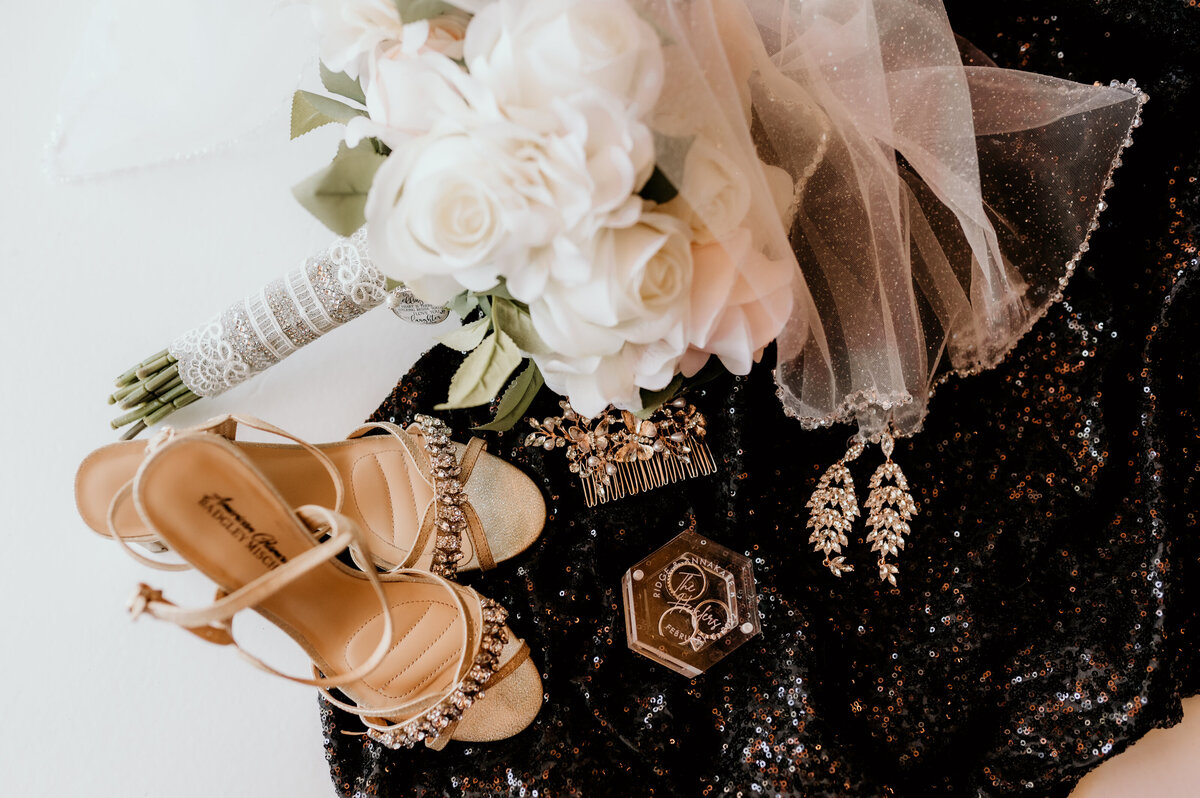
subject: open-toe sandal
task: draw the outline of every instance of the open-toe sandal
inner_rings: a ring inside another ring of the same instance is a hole
[[[440,748],[447,740],[486,741],[511,737],[531,723],[542,702],[541,680],[527,648],[505,625],[506,611],[472,590],[425,571],[403,569],[385,573],[354,570],[336,557],[351,546],[368,553],[376,541],[351,518],[314,504],[297,508],[273,483],[246,448],[217,435],[194,432],[159,441],[143,459],[129,493],[145,529],[218,585],[217,600],[208,607],[187,610],[164,599],[161,592],[142,584],[130,605],[131,612],[174,622],[208,642],[233,646],[258,668],[323,690],[334,705],[363,718],[369,737],[392,748],[419,744]],[[246,608],[254,610],[281,628],[305,650],[314,664],[313,678],[285,675],[239,648],[232,633],[232,617]],[[336,688],[346,700],[327,692]]]
[[[524,551],[539,537],[545,522],[545,505],[538,487],[520,470],[485,451],[483,441],[474,438],[465,444],[450,441],[450,430],[438,419],[420,415],[407,429],[386,422],[370,423],[355,430],[347,440],[314,445],[258,419],[228,414],[188,431],[228,439],[276,485],[291,507],[309,504],[331,507],[357,522],[370,538],[374,564],[386,568],[419,568],[452,578],[458,570],[487,569]],[[139,543],[152,552],[163,551],[163,543],[148,529],[128,501],[129,484],[147,452],[147,442],[127,441],[104,446],[85,458],[77,473],[75,491],[79,513],[92,530],[127,543]],[[295,445],[235,441],[238,423],[295,441]],[[151,439],[153,443],[182,433],[167,428]],[[138,556],[151,565],[155,560]]]

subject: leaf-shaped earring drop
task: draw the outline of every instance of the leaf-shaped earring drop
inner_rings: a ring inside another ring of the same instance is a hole
[[[865,504],[869,512],[866,521],[871,530],[865,538],[871,545],[871,550],[879,553],[879,575],[881,580],[896,585],[897,565],[887,560],[889,556],[898,557],[899,551],[905,547],[905,536],[911,533],[910,521],[917,512],[916,505],[910,494],[907,481],[899,466],[891,460],[894,442],[891,436],[884,432],[881,442],[881,448],[887,460],[874,472],[869,482],[870,492]],[[891,484],[885,484],[885,480],[891,480]]]
[[[810,514],[807,526],[813,530],[808,542],[814,545],[814,551],[824,553],[823,565],[831,570],[834,575],[840,577],[843,573],[853,571],[853,566],[846,563],[841,549],[848,544],[847,533],[860,513],[854,488],[853,479],[846,464],[856,458],[863,452],[864,444],[859,440],[854,440],[841,460],[832,465],[822,476],[807,504]],[[835,553],[840,556],[831,557]]]

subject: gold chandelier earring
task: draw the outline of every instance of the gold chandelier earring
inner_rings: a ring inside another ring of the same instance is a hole
[[[823,565],[839,578],[843,573],[853,571],[853,566],[845,562],[842,547],[848,545],[848,535],[854,520],[860,513],[855,492],[853,480],[847,465],[861,454],[864,448],[863,440],[854,439],[843,457],[827,469],[818,482],[817,486],[806,505],[811,512],[807,525],[812,531],[808,542],[814,545],[814,551],[824,553]],[[835,553],[839,556],[831,557]]]
[[[896,586],[897,564],[887,561],[889,556],[896,557],[905,546],[905,535],[911,534],[910,521],[917,512],[917,507],[910,493],[906,478],[898,465],[891,460],[895,441],[886,431],[882,436],[881,448],[887,460],[874,472],[869,482],[870,492],[865,503],[868,513],[866,523],[871,529],[865,539],[871,544],[871,551],[878,552],[879,578]]]

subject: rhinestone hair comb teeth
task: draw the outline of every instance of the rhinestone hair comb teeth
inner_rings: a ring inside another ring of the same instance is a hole
[[[597,418],[586,418],[575,412],[567,401],[560,401],[562,416],[528,420],[533,430],[523,442],[528,447],[540,447],[546,450],[565,449],[569,470],[579,476],[586,503],[590,507],[688,479],[715,473],[716,464],[705,441],[707,419],[681,396],[665,404],[644,420],[630,412],[610,409]]]

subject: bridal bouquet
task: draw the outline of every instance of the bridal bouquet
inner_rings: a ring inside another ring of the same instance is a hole
[[[776,379],[784,409],[808,427],[855,420],[864,438],[918,430],[937,379],[993,367],[1058,297],[1095,228],[1106,190],[1145,98],[1132,84],[1086,85],[999,68],[954,36],[939,0],[311,0],[325,92],[297,91],[292,105],[292,137],[331,123],[345,126],[333,161],[294,189],[298,200],[340,237],[331,248],[123,374],[113,395],[137,430],[199,396],[212,396],[280,360],[316,337],[385,301],[410,315],[436,319],[453,309],[464,323],[439,340],[464,354],[442,409],[498,404],[491,430],[511,427],[544,384],[583,417],[596,418],[612,407],[642,418],[718,368],[744,375],[772,341],[778,341]]]
[[[678,106],[686,72],[670,67],[672,45],[653,17],[625,0],[505,0],[449,3],[414,0],[322,0],[314,5],[327,87],[344,101],[302,92],[295,97],[293,136],[326,122],[346,122],[346,140],[332,165],[298,189],[302,202],[335,231],[347,235],[366,223],[369,255],[379,269],[429,303],[450,306],[464,316],[477,308],[480,316],[442,340],[469,354],[449,386],[448,408],[489,403],[526,356],[525,397],[530,398],[542,379],[587,417],[613,406],[640,411],[682,377],[694,376],[714,355],[731,371],[744,374],[789,318],[795,261],[788,251],[774,251],[747,220],[754,213],[786,214],[794,185],[787,172],[760,162],[753,147],[729,140],[718,115]],[[343,186],[359,187],[362,202],[349,203]]]

